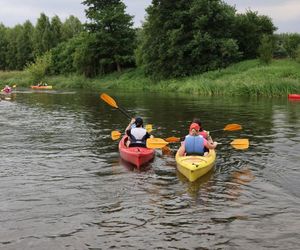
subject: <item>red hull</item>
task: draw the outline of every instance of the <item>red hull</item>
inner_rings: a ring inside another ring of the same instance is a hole
[[[300,94],[288,94],[288,99],[296,100],[300,100]]]
[[[143,165],[145,164],[154,158],[155,151],[152,149],[145,148],[141,147],[131,147],[129,148],[125,146],[125,143],[127,139],[127,136],[124,136],[121,140],[119,144],[119,150],[121,158],[126,161],[133,164],[134,165],[138,168]]]

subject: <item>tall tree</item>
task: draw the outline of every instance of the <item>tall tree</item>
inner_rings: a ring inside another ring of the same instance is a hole
[[[37,56],[41,55],[52,48],[51,33],[51,27],[49,19],[44,13],[41,13],[39,18],[38,18],[36,26],[34,31],[33,38],[34,52],[35,56]]]
[[[83,31],[83,26],[78,18],[72,15],[68,17],[62,25],[62,40],[65,41],[66,41],[71,38]]]
[[[235,20],[234,37],[238,42],[240,50],[243,54],[244,58],[247,59],[256,58],[258,55],[258,50],[257,50],[264,35],[271,36],[276,29],[276,28],[273,24],[271,19],[267,16],[263,15],[257,15],[259,13],[249,10],[244,14],[238,14]]]
[[[13,70],[17,69],[18,62],[17,61],[17,57],[16,57],[18,50],[18,46],[17,41],[19,36],[22,32],[22,28],[23,29],[21,25],[16,25],[16,26],[10,29],[9,28],[7,34],[7,38],[8,44],[6,54],[6,59],[7,69],[9,70]]]
[[[56,47],[62,40],[62,23],[59,17],[56,14],[51,20],[51,47]]]
[[[94,52],[94,60],[93,65],[98,68],[98,73],[104,73],[116,70],[120,71],[123,66],[129,65],[134,63],[135,32],[132,27],[133,25],[132,17],[124,12],[126,7],[121,0],[86,0],[82,2],[87,6],[86,15],[90,21],[86,26],[88,31],[93,34],[93,38],[96,38],[94,42],[90,43],[90,46],[94,46],[90,50]]]
[[[6,59],[6,53],[8,44],[7,37],[7,29],[1,22],[0,24],[0,70],[5,70],[7,66]]]
[[[20,33],[17,38],[17,55],[16,53],[17,69],[19,70],[23,69],[26,64],[33,61],[33,48],[32,39],[31,37],[34,30],[34,28],[30,21],[27,20],[23,25]]]
[[[175,2],[171,0],[153,0],[151,6],[147,8],[148,17],[144,26],[142,43],[138,50],[138,55],[142,54],[141,60],[147,74],[156,78],[162,78],[179,77],[224,66],[238,57],[238,47],[235,41],[231,38],[231,34],[230,30],[234,22],[235,9],[219,0],[178,0]]]

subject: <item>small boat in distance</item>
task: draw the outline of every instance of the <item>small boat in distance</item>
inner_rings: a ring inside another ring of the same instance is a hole
[[[288,99],[291,100],[299,100],[300,102],[300,94],[288,94]]]
[[[48,90],[53,88],[52,85],[46,86],[40,86],[34,85],[30,87],[33,89],[44,89]]]

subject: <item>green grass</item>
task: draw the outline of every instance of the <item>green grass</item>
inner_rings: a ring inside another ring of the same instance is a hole
[[[300,93],[300,64],[295,61],[284,59],[286,60],[273,60],[271,64],[267,65],[262,64],[257,60],[250,60],[241,62],[233,65],[225,69],[212,71],[206,73],[183,78],[166,80],[158,82],[154,82],[145,76],[141,68],[127,70],[121,73],[115,73],[104,76],[91,79],[76,75],[63,76],[63,75],[47,77],[45,80],[48,84],[53,84],[55,88],[70,89],[90,89],[100,91],[104,91],[108,89],[139,90],[166,92],[175,92],[188,93],[198,95],[228,95],[235,96],[239,95],[258,96],[282,96],[288,93]],[[27,81],[31,78],[24,72],[0,72],[0,80],[3,85],[15,83],[19,86],[29,86],[33,84]]]

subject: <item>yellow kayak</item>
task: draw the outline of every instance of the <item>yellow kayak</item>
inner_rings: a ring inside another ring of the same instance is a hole
[[[177,168],[181,174],[183,174],[188,180],[192,182],[204,175],[212,169],[214,165],[216,159],[216,155],[215,150],[210,150],[208,155],[206,156],[179,156],[178,151],[176,154],[176,158]]]

